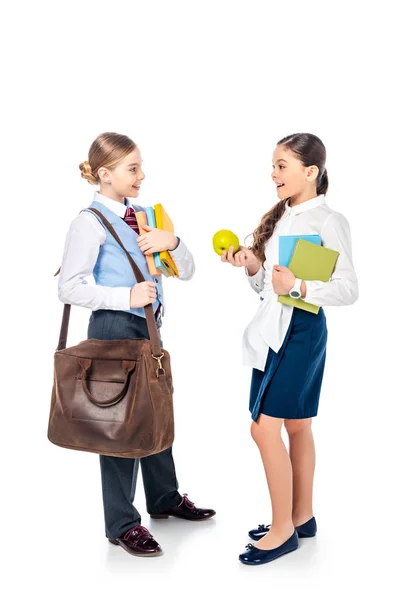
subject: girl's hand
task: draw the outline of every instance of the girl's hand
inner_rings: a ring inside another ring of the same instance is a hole
[[[143,307],[151,303],[152,304],[156,299],[156,286],[155,282],[147,281],[138,283],[131,289],[130,298],[130,308],[136,308]]]
[[[274,265],[272,275],[272,283],[275,294],[282,295],[287,295],[292,288],[295,282],[296,278],[294,274],[287,268],[283,266]]]
[[[255,255],[252,251],[245,247],[240,246],[237,252],[233,256],[233,246],[230,247],[227,254],[225,250],[221,256],[221,262],[228,262],[234,266],[238,267],[245,266],[248,270],[249,274],[253,274],[257,273],[260,267],[261,262]]]
[[[178,241],[176,237],[173,233],[162,230],[161,229],[153,228],[147,225],[143,225],[143,229],[148,233],[138,236],[137,240],[139,248],[143,254],[147,255],[166,250],[173,250],[178,246]]]

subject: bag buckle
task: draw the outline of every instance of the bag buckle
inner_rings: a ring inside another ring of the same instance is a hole
[[[164,357],[164,353],[163,352],[160,356],[156,356],[152,354],[152,357],[156,360],[158,361],[158,366],[156,372],[157,379],[159,376],[159,372],[161,371],[163,375],[165,375],[165,371],[162,365],[161,359]]]

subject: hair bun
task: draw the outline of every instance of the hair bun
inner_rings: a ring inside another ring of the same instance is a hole
[[[97,182],[97,178],[93,175],[92,170],[90,163],[86,160],[79,164],[79,168],[81,171],[81,177],[85,179],[90,183],[92,184],[96,184]]]

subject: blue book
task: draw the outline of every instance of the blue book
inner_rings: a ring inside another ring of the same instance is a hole
[[[171,276],[169,272],[161,261],[159,252],[154,252],[153,255],[155,265],[158,271],[159,271],[168,277]],[[150,206],[145,208],[147,219],[148,225],[153,228],[156,228],[155,212],[153,207]]]
[[[321,245],[321,238],[319,234],[306,234],[304,235],[293,235],[279,236],[279,265],[282,266],[288,267],[297,241],[299,239],[303,239],[314,244]]]

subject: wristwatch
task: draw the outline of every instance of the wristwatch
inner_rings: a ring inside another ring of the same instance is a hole
[[[298,278],[296,278],[294,285],[290,291],[289,292],[290,297],[296,299],[302,298],[301,297],[301,287],[302,279]]]

